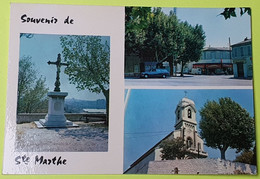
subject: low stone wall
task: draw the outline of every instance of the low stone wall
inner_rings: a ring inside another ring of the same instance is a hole
[[[46,113],[29,113],[31,114],[25,113],[19,113],[17,116],[17,124],[25,123],[29,123],[35,121],[39,121],[39,119],[44,119],[46,115]],[[85,113],[65,113],[65,115],[68,120],[76,122],[77,121],[82,121],[86,122],[86,120]],[[92,116],[88,117],[88,122],[103,121],[104,121],[104,118],[100,118],[93,116],[94,117],[90,117]],[[88,114],[88,116],[90,115],[92,114]]]
[[[148,174],[174,174],[174,170],[177,166],[178,170],[178,174],[257,174],[257,170],[256,166],[242,163],[228,161],[224,160],[216,159],[189,159],[185,160],[171,160],[157,161],[153,161],[149,162],[148,170]]]

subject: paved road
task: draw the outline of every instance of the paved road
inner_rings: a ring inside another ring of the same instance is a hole
[[[231,75],[205,76],[207,75],[187,75],[183,77],[169,77],[165,79],[161,78],[151,78],[147,79],[133,78],[126,78],[125,81],[125,86],[128,87],[138,87],[143,86],[147,87],[152,86],[162,86],[177,87],[188,86],[201,87],[205,86],[212,87],[217,87],[221,86],[222,87],[226,86],[231,87],[243,87],[248,88],[252,87],[252,80],[248,79],[236,79]]]

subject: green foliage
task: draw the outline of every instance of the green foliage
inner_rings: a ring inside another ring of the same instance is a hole
[[[125,52],[126,54],[137,53],[137,54],[141,53],[141,48],[145,39],[145,32],[147,28],[149,19],[152,15],[150,7],[125,7],[126,16],[125,19]]]
[[[47,112],[47,102],[48,104],[47,96],[48,88],[45,87],[45,79],[40,78],[35,82],[35,86],[34,86],[26,92],[20,102],[21,102],[20,110],[23,112],[28,113],[32,113]]]
[[[186,146],[182,138],[178,137],[179,138],[171,138],[165,139],[165,140],[161,142],[160,147],[162,148],[161,152],[162,154],[161,156],[163,160],[168,160],[183,159],[188,152],[186,149]]]
[[[202,26],[197,24],[194,27],[189,24],[186,22],[182,23],[181,23],[183,27],[183,37],[184,41],[183,50],[181,54],[180,53],[179,61],[181,64],[181,76],[183,76],[183,68],[185,65],[186,64],[192,61],[199,61],[201,57],[203,47],[204,47],[206,38],[205,33],[203,30]]]
[[[141,56],[145,58],[149,57],[151,61],[152,60],[159,62],[173,56],[173,54],[177,52],[176,51],[177,46],[176,39],[178,36],[177,31],[178,21],[175,15],[173,14],[172,13],[169,17],[161,11],[161,8],[155,8],[151,14],[155,14],[150,18],[148,22],[148,26],[146,31],[144,44],[143,44],[141,52]]]
[[[170,71],[171,76],[173,73],[172,69],[174,61],[181,63],[183,67],[187,63],[191,61],[197,61],[200,59],[203,46],[205,42],[205,35],[202,26],[197,25],[193,27],[186,22],[181,22],[177,19],[176,15],[172,12],[168,15],[162,12],[162,8],[143,8],[128,7],[126,10],[126,24],[125,47],[126,55],[133,53],[137,54],[140,57],[145,61],[149,58],[149,61],[155,61],[159,63],[164,61],[168,61],[170,65],[171,73]]]
[[[253,151],[249,150],[250,151],[243,151],[239,156],[238,155],[234,161],[235,162],[245,163],[248,164],[252,164],[254,154]]]
[[[236,149],[240,151],[244,149],[249,149],[251,148],[255,138],[254,133],[254,119],[250,116],[248,112],[237,103],[226,97],[227,98],[220,98],[218,102],[214,101],[208,101],[200,111],[201,118],[200,125],[201,132],[200,133],[201,137],[206,140],[206,145],[213,148],[221,150],[221,158],[225,160],[225,153],[228,148],[232,148]]]
[[[109,76],[110,50],[109,46],[106,42],[102,43],[101,37],[97,36],[63,36],[60,38],[62,49],[63,47],[63,52],[64,61],[70,65],[65,69],[65,73],[69,75],[69,79],[71,83],[76,85],[79,90],[84,90],[86,89],[94,93],[98,93],[102,92],[106,96],[106,92],[109,88]]]
[[[235,157],[237,158],[233,161],[236,162],[246,163],[249,164],[254,165],[258,164],[256,162],[256,146],[254,146],[253,150],[249,149],[251,150],[243,150],[241,154]]]
[[[37,72],[34,68],[34,64],[31,61],[31,57],[22,57],[19,62],[19,66],[18,87],[18,103],[17,112],[20,113],[47,112],[47,96],[48,88],[46,88],[45,81],[45,79],[41,78],[43,77],[37,78]]]
[[[70,36],[61,36],[60,41],[63,49],[62,54],[63,52],[64,61],[70,65],[65,69],[65,73],[69,75],[69,79],[72,84],[76,85],[77,89],[82,90],[86,89],[94,93],[103,93],[106,99],[107,107],[107,116],[108,118],[109,106],[108,104],[109,100],[109,93],[110,59],[110,47],[107,41],[102,40],[101,36],[83,36],[74,35]]]
[[[236,8],[225,8],[223,12],[219,14],[221,15],[226,19],[228,19],[232,17],[237,17],[236,10]],[[246,13],[249,15],[251,15],[251,9],[249,8],[239,8],[240,10],[240,16],[244,15]]]

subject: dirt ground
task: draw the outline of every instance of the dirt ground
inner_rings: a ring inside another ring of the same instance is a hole
[[[64,128],[48,128],[38,129],[34,123],[17,124],[16,133],[16,151],[19,152],[104,152],[108,151],[108,127],[101,123],[95,123],[73,122],[80,127]]]

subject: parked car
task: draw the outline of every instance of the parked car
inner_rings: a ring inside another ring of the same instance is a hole
[[[169,72],[165,69],[157,69],[147,72],[141,72],[140,77],[143,78],[155,77],[159,77],[166,78],[168,75],[169,77]]]

